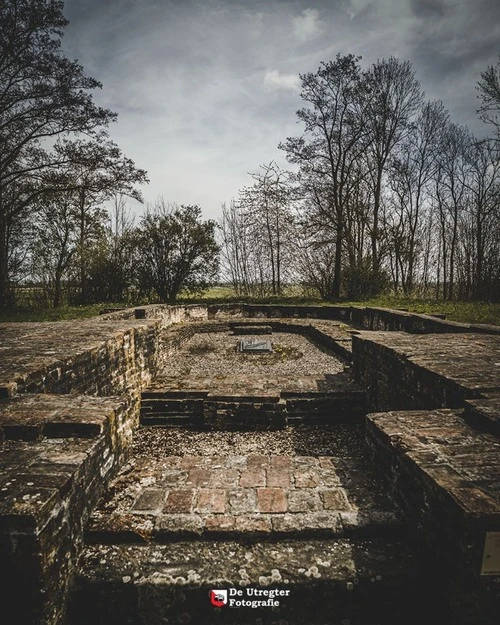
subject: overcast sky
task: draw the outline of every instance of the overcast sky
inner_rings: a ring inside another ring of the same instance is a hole
[[[475,86],[486,66],[496,62],[500,53],[500,1],[494,0],[78,0],[65,0],[65,16],[71,21],[64,38],[64,50],[70,58],[78,58],[88,74],[103,82],[103,89],[95,93],[94,101],[118,113],[118,122],[111,126],[111,136],[136,165],[149,171],[150,184],[142,188],[146,203],[153,203],[160,194],[168,201],[202,206],[204,217],[219,217],[221,203],[236,198],[240,187],[253,183],[248,173],[273,160],[286,167],[286,160],[276,145],[287,137],[301,133],[294,111],[301,107],[299,73],[315,72],[321,62],[334,59],[337,53],[361,55],[363,67],[391,55],[411,62],[429,99],[442,99],[456,122],[466,124],[479,135],[486,130],[476,117],[478,102]]]

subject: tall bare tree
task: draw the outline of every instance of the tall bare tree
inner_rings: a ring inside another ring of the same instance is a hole
[[[297,112],[298,119],[306,126],[302,137],[289,138],[278,146],[286,152],[288,161],[300,166],[301,181],[313,201],[308,205],[314,208],[311,218],[328,227],[335,239],[335,252],[334,275],[331,297],[339,298],[342,278],[342,260],[348,203],[359,180],[359,162],[363,153],[367,148],[368,137],[365,112],[367,104],[367,94],[358,58],[352,55],[343,56],[337,55],[336,60],[321,64],[317,72],[301,75],[302,86],[301,97],[308,105]]]
[[[465,294],[468,298],[481,299],[489,299],[493,295],[490,277],[495,274],[499,265],[497,252],[498,248],[498,235],[500,223],[500,146],[495,140],[485,140],[481,141],[472,141],[472,145],[468,153],[469,165],[466,183],[469,193],[469,199],[465,208],[471,234],[470,248],[466,252],[465,259],[471,263],[468,278],[468,284],[469,288],[465,290]]]
[[[373,203],[373,211],[371,229],[371,250],[373,271],[378,271],[382,260],[379,253],[380,225],[380,216],[383,188],[383,179],[388,163],[388,159],[399,142],[407,136],[411,128],[410,121],[419,108],[422,97],[419,83],[409,62],[390,57],[376,62],[364,75],[369,93],[365,122],[370,138],[367,152],[372,183]]]
[[[456,261],[461,221],[464,216],[468,199],[467,179],[468,173],[468,154],[473,140],[468,128],[451,123],[447,127],[444,133],[437,166],[435,182],[435,193],[440,225],[442,270],[443,274],[442,293],[444,299],[452,299],[455,295]]]
[[[237,295],[248,297],[265,295],[264,260],[261,251],[261,240],[254,238],[256,234],[252,217],[248,213],[242,203],[233,199],[228,205],[222,204],[222,215],[220,224],[221,244],[221,257],[223,278],[228,279]]]
[[[264,249],[270,272],[270,286],[272,295],[281,295],[284,275],[286,271],[287,251],[291,231],[292,217],[290,209],[290,188],[287,181],[287,174],[273,160],[268,164],[262,165],[259,172],[251,174],[255,182],[252,186],[243,188],[239,198],[251,226],[250,235],[254,244]]]
[[[388,168],[388,188],[391,194],[391,212],[390,217],[391,227],[389,235],[392,240],[390,250],[396,289],[400,279],[403,292],[409,296],[413,291],[416,278],[416,267],[420,253],[423,249],[423,232],[428,215],[422,213],[430,210],[428,191],[436,171],[437,161],[442,143],[442,134],[448,122],[448,114],[441,102],[428,102],[423,105],[408,134],[401,142],[389,161]]]

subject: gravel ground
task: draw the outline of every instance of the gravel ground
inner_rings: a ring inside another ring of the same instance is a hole
[[[275,333],[271,335],[237,336],[227,333],[215,332],[195,335],[166,365],[159,373],[159,376],[204,375],[208,372],[213,376],[226,376],[234,374],[260,374],[272,376],[287,375],[291,376],[335,374],[343,371],[344,363],[325,349],[319,347],[303,336],[290,333]],[[237,345],[241,338],[270,339],[274,352],[269,354],[247,354],[238,352]]]
[[[336,456],[340,455],[348,457],[364,453],[363,425],[338,424],[330,426],[305,426],[287,427],[278,431],[240,432],[219,431],[215,432],[194,431],[181,428],[141,427],[135,432],[132,447],[132,455],[138,457],[161,458],[174,455],[219,456],[259,454],[280,455],[331,455]]]

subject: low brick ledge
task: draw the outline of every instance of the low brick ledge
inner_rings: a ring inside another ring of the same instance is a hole
[[[500,334],[500,325],[465,323],[446,320],[443,314],[433,314],[413,313],[408,311],[378,307],[332,305],[327,306],[257,304],[234,303],[230,304],[208,305],[208,319],[228,317],[244,317],[269,319],[279,317],[333,320],[355,325],[361,328],[372,330],[405,331],[411,333],[452,333],[470,332],[490,334]]]
[[[367,415],[367,441],[375,456],[390,474],[394,493],[415,530],[425,542],[441,556],[441,560],[479,580],[483,564],[483,551],[487,532],[500,532],[500,441],[493,435],[479,432],[465,422],[463,410],[439,409],[431,411],[397,411]]]
[[[488,567],[486,542],[500,531],[500,440],[488,433],[481,433],[466,423],[466,410],[439,409],[430,411],[398,411],[368,414],[366,439],[375,459],[391,478],[393,496],[401,506],[409,522],[409,528],[433,556],[442,594],[447,597],[452,614],[450,622],[471,625],[478,623],[490,625],[498,621],[500,610],[500,575]]]
[[[413,335],[401,332],[376,331],[372,332],[364,331],[353,336],[353,373],[356,380],[367,392],[370,411],[428,409],[443,407],[462,408],[468,399],[476,399],[500,392],[500,383],[498,362],[500,358],[500,337],[466,333]]]
[[[138,399],[115,397],[102,398],[67,395],[27,395],[0,402],[0,434],[7,439],[0,443],[0,574],[5,592],[3,602],[5,612],[16,613],[16,623],[61,623],[77,558],[82,545],[84,525],[111,478],[127,456],[133,430],[138,421]],[[23,602],[18,601],[19,594],[23,595]]]
[[[367,414],[367,439],[373,449],[386,454],[392,462],[393,471],[404,464],[408,469],[410,477],[421,486],[440,491],[441,499],[434,501],[449,513],[448,522],[500,531],[500,442],[494,435],[478,432],[464,421],[464,410],[439,409],[432,411],[396,411]],[[439,518],[440,511],[436,509],[436,514]]]
[[[231,395],[212,394],[205,390],[203,396],[194,396],[184,392],[164,391],[160,389],[156,392],[150,390],[142,393],[141,420],[142,425],[174,425],[181,424],[202,429],[235,429],[283,428],[291,424],[316,421],[325,423],[359,421],[366,413],[366,397],[364,391],[358,390],[312,392],[284,391],[259,395],[235,393]]]

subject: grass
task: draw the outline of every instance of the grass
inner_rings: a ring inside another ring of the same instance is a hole
[[[98,315],[103,308],[126,307],[126,304],[121,305],[105,304],[94,304],[82,306],[67,306],[56,308],[23,308],[10,311],[0,311],[0,322],[22,322],[35,321],[39,322],[46,321],[55,321],[94,317]]]
[[[447,319],[467,323],[482,323],[500,325],[500,303],[454,301],[450,302],[430,299],[419,299],[390,296],[383,296],[364,301],[342,301],[337,304],[348,306],[371,306],[400,309],[406,309],[411,312],[431,314],[445,314]],[[132,305],[123,303],[104,303],[84,306],[70,306],[54,309],[28,308],[0,313],[0,322],[15,321],[54,321],[70,319],[86,318],[96,316],[103,308],[124,308]],[[255,299],[236,297],[231,287],[211,287],[202,297],[183,297],[179,299],[179,303],[193,304],[198,302],[206,304],[213,303],[223,303],[243,301],[258,303],[293,305],[316,305],[327,306],[333,304],[308,296],[301,296],[296,289],[288,289],[283,297],[271,297]]]
[[[374,306],[390,308],[407,308],[410,312],[430,314],[446,314],[446,319],[466,323],[478,323],[500,325],[500,303],[453,301],[447,301],[427,299],[416,299],[388,296],[373,299],[360,304],[366,306]],[[351,301],[351,305],[357,304]]]

